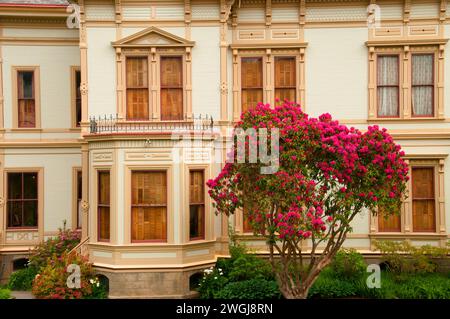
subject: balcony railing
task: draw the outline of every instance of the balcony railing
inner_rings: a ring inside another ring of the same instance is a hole
[[[151,121],[140,121],[136,120],[128,121],[123,119],[119,119],[117,115],[90,117],[90,133],[93,134],[136,133],[162,133],[185,132],[199,131],[203,132],[208,131],[213,132],[214,122],[212,116],[199,114],[201,115],[194,115],[190,118],[184,118],[183,120],[162,122],[164,121],[153,122]]]

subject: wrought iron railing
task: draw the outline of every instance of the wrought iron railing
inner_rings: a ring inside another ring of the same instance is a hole
[[[185,117],[184,119],[175,121],[160,121],[156,122],[148,121],[138,121],[134,120],[130,121],[119,119],[117,115],[90,117],[90,134],[131,133],[160,132],[189,131],[213,131],[214,121],[211,115],[194,115],[189,118]]]

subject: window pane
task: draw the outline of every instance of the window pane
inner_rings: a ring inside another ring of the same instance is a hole
[[[98,174],[98,205],[97,209],[98,231],[98,240],[110,240],[110,178],[110,171],[99,171]]]
[[[148,89],[127,89],[127,119],[132,120],[149,120],[148,99]]]
[[[126,82],[127,88],[148,88],[148,74],[147,70],[148,66],[147,59],[146,57],[131,57],[126,59]]]
[[[199,238],[203,238],[204,236],[204,206],[202,205],[190,205],[190,239]]]
[[[256,57],[254,58],[251,57],[247,58],[241,58],[241,84],[242,88],[262,88],[263,84],[262,85],[263,80],[262,63],[262,57]],[[261,102],[263,101],[258,101]]]
[[[412,85],[432,85],[434,81],[433,80],[433,60],[434,54],[412,54]]]
[[[166,191],[167,185],[165,172],[151,171],[146,172],[132,172],[132,204],[147,204],[166,205],[167,198]]]
[[[183,86],[182,73],[182,61],[181,57],[161,57],[160,63],[161,65],[161,87],[176,87],[180,88]]]
[[[242,112],[244,112],[255,107],[258,103],[263,102],[263,90],[261,89],[243,89],[241,93],[241,106]]]
[[[400,214],[391,214],[387,216],[380,211],[378,214],[378,231],[381,232],[400,232],[401,230],[401,218]]]
[[[79,71],[75,71],[75,90],[76,94],[75,99],[75,113],[76,119],[75,117],[76,125],[76,126],[80,126],[81,118],[81,94],[80,90],[81,80],[81,72]]]
[[[413,115],[427,115],[432,116],[433,112],[433,100],[434,88],[431,86],[416,86],[412,88],[412,101]]]
[[[296,87],[296,80],[295,73],[296,75],[295,57],[275,57],[275,87],[279,88],[286,87]]]
[[[8,215],[8,227],[20,227],[23,225],[22,222],[22,214],[23,202],[21,201],[8,201],[7,205]]]
[[[193,170],[195,171],[190,171],[190,203],[196,204],[203,203],[204,201],[204,172],[202,171],[197,171]]]
[[[413,231],[420,232],[435,232],[435,204],[434,167],[416,167],[412,169],[412,176],[411,180],[412,184]]]
[[[8,173],[8,186],[7,184],[8,190],[8,199],[21,199],[22,197],[22,173]]]
[[[110,173],[107,171],[101,171],[103,172],[98,172],[98,202],[99,204],[108,205],[110,204]]]
[[[23,222],[23,226],[28,227],[37,227],[38,213],[38,202],[37,200],[34,200],[30,201],[25,201],[24,203]]]
[[[398,85],[399,71],[399,65],[398,56],[378,56],[377,61],[377,81],[378,85]]]
[[[99,207],[98,212],[98,221],[99,225],[98,229],[99,235],[98,234],[99,240],[109,240],[110,238],[110,208],[108,207]]]
[[[19,88],[18,86],[19,92],[19,98],[30,99],[34,98],[33,85],[33,71],[20,71],[19,73],[18,71]]]
[[[398,87],[378,87],[378,115],[381,116],[398,116],[399,112],[398,101],[399,103]]]
[[[276,89],[275,92],[275,99],[278,99],[282,102],[286,100],[292,102],[296,101],[296,90],[294,89]]]
[[[161,91],[161,120],[183,120],[183,89],[174,89],[163,88]]]
[[[181,57],[161,57],[160,63],[161,73],[161,94],[160,98],[161,110],[161,120],[183,120],[183,96],[182,61]]]
[[[166,222],[166,207],[132,207],[132,240],[136,241],[155,240],[166,240],[167,237],[166,232],[167,227]]]
[[[24,196],[22,196],[26,199],[37,199],[38,197],[37,177],[37,173],[24,173],[23,176],[23,182]]]
[[[21,127],[35,127],[35,101],[32,99],[19,99],[18,104],[18,126]]]

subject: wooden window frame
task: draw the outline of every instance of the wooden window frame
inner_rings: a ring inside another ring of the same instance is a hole
[[[32,130],[41,129],[41,117],[40,94],[40,66],[12,66],[12,126],[13,129],[22,130]],[[18,82],[18,78],[19,72],[33,72],[33,83],[34,97],[35,119],[35,127],[19,127],[19,109]]]
[[[433,233],[437,232],[436,223],[437,225],[437,219],[438,203],[436,179],[436,169],[434,166],[424,165],[413,165],[410,167],[411,175],[411,188],[412,214],[411,216],[412,232],[417,233],[422,233],[420,232],[429,233]],[[430,199],[434,201],[434,215],[433,222],[434,230],[430,230],[418,229],[416,231],[414,220],[414,201],[417,200],[430,200]],[[413,189],[414,182],[414,178],[412,172],[415,169],[425,169],[432,169],[432,178],[433,198],[415,198]]]
[[[135,55],[127,55],[125,59],[125,81],[124,79],[125,87],[125,114],[124,114],[126,121],[130,122],[137,121],[149,121],[151,116],[150,95],[150,89],[152,84],[151,81],[152,77],[150,73],[150,64],[148,55],[137,54]],[[138,89],[147,90],[147,118],[138,119],[140,118],[133,119],[128,118],[128,90],[133,90]],[[128,74],[127,67],[128,59],[135,59],[138,58],[142,58],[146,59],[147,65],[147,87],[129,87],[127,80]]]
[[[246,90],[255,90],[259,91],[259,89],[262,93],[262,101],[258,101],[257,103],[261,102],[264,103],[265,95],[265,84],[267,80],[267,75],[264,68],[265,64],[265,60],[263,56],[241,56],[240,59],[240,75],[239,73],[241,86],[240,87],[240,102],[241,112],[243,112],[243,91]],[[244,60],[246,60],[247,59],[256,59],[261,61],[261,75],[262,77],[261,82],[261,86],[259,87],[244,87],[242,83],[244,81],[242,80],[243,74],[243,69],[242,65]],[[256,108],[256,105],[252,106]]]
[[[133,227],[133,211],[132,195],[133,197],[132,191],[132,187],[130,187],[130,197],[129,203],[130,203],[129,207],[130,211],[130,241],[132,244],[147,243],[168,243],[169,239],[169,181],[170,183],[169,175],[170,177],[168,170],[162,169],[132,169],[130,172],[130,186],[132,185],[133,173],[138,172],[165,172],[166,176],[166,205],[159,205],[158,207],[166,207],[166,238],[164,239],[135,240],[131,237],[133,237],[132,229]],[[139,204],[140,207],[155,207],[157,206],[144,206],[143,204]]]
[[[240,120],[242,109],[242,99],[241,94],[242,90],[241,79],[241,62],[242,58],[251,57],[261,57],[263,66],[263,103],[268,103],[272,106],[275,106],[275,59],[279,57],[291,57],[296,59],[295,68],[296,86],[295,95],[297,102],[301,104],[302,110],[306,110],[305,97],[305,84],[306,80],[305,71],[305,53],[306,43],[301,43],[289,44],[285,47],[282,45],[278,45],[270,44],[260,46],[256,45],[253,46],[244,44],[231,45],[233,57],[233,114],[232,118],[235,122]]]
[[[79,228],[78,226],[82,224],[82,220],[77,219],[79,215],[78,213],[79,205],[78,201],[81,200],[82,202],[82,190],[81,193],[81,197],[79,200],[78,195],[78,174],[81,174],[81,181],[82,179],[82,168],[80,167],[73,167],[72,172],[72,229],[81,229],[81,225]]]
[[[272,73],[274,77],[273,82],[274,86],[273,95],[275,100],[274,105],[276,105],[276,93],[277,89],[287,89],[294,90],[294,101],[290,101],[293,102],[297,102],[298,89],[299,85],[298,75],[297,73],[298,57],[294,55],[275,55],[274,58],[273,68],[273,72]],[[295,67],[294,71],[295,85],[296,86],[283,86],[277,87],[276,82],[276,64],[278,59],[294,59],[294,63]],[[279,103],[281,104],[285,101],[280,99]]]
[[[77,101],[78,99],[77,95],[76,78],[76,73],[80,71],[80,87],[81,85],[81,70],[80,66],[71,66],[70,69],[70,84],[71,90],[70,88],[71,94],[71,128],[74,129],[79,130],[81,129],[82,115],[82,102],[81,91],[80,94],[80,98],[79,96],[80,104],[80,123],[77,123]]]
[[[413,214],[412,191],[412,178],[407,182],[407,188],[406,193],[409,195],[403,200],[401,208],[401,232],[380,232],[378,225],[378,216],[371,215],[370,222],[370,234],[376,239],[380,236],[380,238],[403,238],[407,237],[420,238],[433,238],[441,236],[446,237],[445,195],[444,184],[445,177],[444,174],[445,168],[444,166],[446,155],[435,154],[437,155],[414,155],[406,156],[405,160],[408,164],[409,168],[409,176],[412,176],[412,168],[417,167],[428,167],[434,169],[434,185],[435,207],[435,231],[431,232],[414,231],[413,226]],[[445,245],[445,241],[441,242]]]
[[[444,66],[444,49],[445,45],[440,44],[438,40],[423,43],[417,40],[417,42],[411,41],[406,44],[386,42],[366,42],[369,49],[368,57],[369,65],[368,69],[369,73],[368,90],[368,121],[374,121],[420,121],[441,120],[445,118],[444,109],[444,75],[445,71]],[[378,56],[388,56],[391,55],[399,55],[399,117],[385,116],[378,116],[377,64]],[[433,115],[414,115],[412,104],[412,55],[427,55],[433,55],[433,100],[432,105],[433,111]]]
[[[185,112],[184,102],[185,96],[185,90],[183,66],[184,62],[183,61],[183,55],[169,54],[160,54],[159,57],[159,95],[160,99],[159,104],[159,112],[161,121],[181,121],[186,117],[184,116]],[[162,111],[163,107],[162,102],[162,91],[165,89],[176,89],[181,90],[181,97],[182,101],[181,110],[181,119],[162,119]],[[181,86],[172,86],[174,85],[169,86],[163,85],[161,80],[162,78],[162,63],[161,61],[166,58],[179,58],[181,62],[181,78],[182,82]]]
[[[436,111],[436,107],[435,103],[436,97],[435,98],[436,90],[436,53],[434,52],[428,53],[424,52],[420,52],[414,53],[414,51],[411,55],[410,67],[411,73],[410,71],[411,81],[410,79],[411,87],[411,117],[414,118],[430,118],[435,117]],[[432,84],[430,85],[414,85],[412,80],[413,74],[412,69],[413,71],[413,56],[415,55],[432,55]],[[415,115],[413,110],[412,99],[412,89],[417,86],[431,86],[432,88],[432,110],[431,114],[421,115]]]
[[[206,202],[207,194],[205,185],[206,181],[206,173],[205,169],[197,168],[191,168],[188,170],[189,178],[189,210],[188,208],[189,216],[189,241],[203,240],[205,239],[206,231]],[[191,172],[202,172],[203,180],[203,186],[202,184],[203,190],[203,202],[201,203],[192,203],[190,199],[190,182]],[[191,206],[201,206],[203,207],[202,218],[202,228],[200,232],[200,236],[191,237],[190,234],[190,212]]]
[[[401,55],[399,54],[377,54],[376,61],[376,97],[376,110],[377,118],[391,118],[396,119],[400,118],[401,110],[401,102],[402,98],[401,81],[402,77],[401,75],[403,71],[401,63]],[[398,61],[398,66],[397,85],[378,85],[378,63],[379,57],[393,57],[393,56],[397,57]],[[398,102],[397,115],[395,116],[388,116],[390,115],[384,116],[379,114],[379,104],[378,106],[379,88],[382,87],[394,87],[398,88],[398,95],[397,104]]]
[[[111,193],[112,187],[112,177],[111,170],[106,168],[102,168],[96,170],[96,206],[97,234],[97,241],[99,242],[103,242],[107,243],[111,241],[111,234],[112,236],[111,227],[111,223],[112,217],[111,219],[112,203],[111,198],[112,191]],[[109,178],[110,182],[109,184],[110,188],[109,190],[110,198],[109,205],[104,204],[100,204],[99,200],[100,196],[99,197],[100,187],[100,174],[106,172],[109,174]],[[101,207],[109,207],[109,222],[110,226],[109,237],[108,239],[99,237],[101,236],[100,228],[101,228],[99,209]]]
[[[40,240],[44,238],[44,230],[43,226],[44,214],[44,169],[41,167],[19,167],[15,168],[5,168],[3,171],[3,197],[5,200],[5,204],[0,207],[1,212],[3,208],[4,215],[4,219],[3,230],[6,235],[7,232],[24,231],[30,231],[37,232]],[[7,212],[8,182],[8,173],[38,173],[38,226],[30,228],[31,227],[22,228],[24,227],[15,227],[11,228],[7,227],[7,223],[6,219]]]
[[[123,80],[122,81],[124,88],[122,98],[119,98],[118,109],[118,114],[121,114],[122,121],[127,123],[140,122],[173,122],[192,121],[192,77],[190,51],[187,53],[185,48],[175,50],[164,50],[160,49],[150,50],[134,50],[130,51],[124,50],[121,54]],[[127,120],[126,75],[126,59],[130,57],[147,57],[148,67],[148,112],[149,116],[148,120]],[[183,83],[182,88],[182,118],[179,120],[162,120],[161,115],[161,57],[181,57],[182,63],[182,79]]]

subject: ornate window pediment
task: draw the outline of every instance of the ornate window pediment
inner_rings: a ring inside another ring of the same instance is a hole
[[[124,48],[131,47],[193,47],[195,43],[194,41],[190,41],[160,29],[152,26],[136,33],[121,39],[117,41],[112,42],[112,47],[120,47]]]

